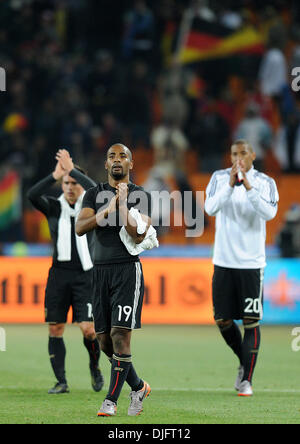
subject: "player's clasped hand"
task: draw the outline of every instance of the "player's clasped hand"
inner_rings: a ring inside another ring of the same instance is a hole
[[[107,208],[108,215],[109,214],[115,212],[116,212],[118,203],[118,198],[119,200],[117,193],[111,200]]]
[[[246,173],[246,169],[245,164],[243,160],[237,161],[238,163],[238,168],[241,172],[243,176],[243,184],[247,191],[248,191],[252,188],[248,180]]]
[[[105,220],[106,219],[107,219],[109,215],[116,212],[117,211],[118,199],[118,195],[116,194],[117,195],[113,196],[108,205],[106,209],[96,214],[96,220],[98,225],[101,226],[102,226],[103,222],[103,216]]]
[[[68,151],[64,149],[60,149],[56,154],[56,159],[60,164],[63,169],[68,173],[69,173],[73,170],[74,166],[73,160],[72,159]]]
[[[117,194],[118,198],[119,206],[125,205],[127,201],[128,193],[128,185],[125,183],[119,183],[117,186]]]
[[[243,184],[246,189],[246,190],[250,190],[251,186],[247,178],[246,172],[246,168],[244,163],[243,160],[236,160],[233,165],[231,169],[230,175],[230,179],[229,183],[232,188],[236,185],[237,175],[239,171],[242,173],[243,179]]]
[[[239,168],[238,164],[239,160],[235,161],[231,169],[230,178],[230,182],[229,182],[231,187],[233,188],[235,186],[237,173],[238,173],[238,168]]]

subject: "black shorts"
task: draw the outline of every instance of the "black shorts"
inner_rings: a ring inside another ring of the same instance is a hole
[[[47,283],[45,299],[45,321],[51,323],[66,323],[69,310],[72,306],[73,314],[72,322],[93,322],[92,303],[92,270],[86,271],[72,270],[53,267],[50,269]]]
[[[94,267],[94,277],[93,282],[94,286],[93,301],[93,308],[95,327],[96,333],[110,332],[112,327],[120,327],[132,330],[141,328],[141,316],[144,292],[144,281],[142,267],[140,262],[127,262],[125,263],[106,265],[99,265]]]
[[[213,296],[214,318],[216,320],[242,319],[247,318],[257,320],[262,319],[263,311],[263,287],[264,269],[233,269],[217,266],[215,264],[213,279]]]

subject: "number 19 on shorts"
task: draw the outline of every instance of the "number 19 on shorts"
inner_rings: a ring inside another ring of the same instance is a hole
[[[132,312],[132,307],[127,305],[125,306],[118,305],[118,321],[120,322],[125,320],[126,323],[130,317],[130,316]]]

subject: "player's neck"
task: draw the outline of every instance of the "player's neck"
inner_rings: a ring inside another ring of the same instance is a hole
[[[121,183],[125,183],[128,184],[129,182],[129,176],[127,176],[119,180],[117,180],[113,179],[110,175],[108,178],[108,182],[111,187],[116,188],[117,188],[117,185]]]
[[[253,164],[251,164],[251,165],[246,171],[247,174],[253,167]]]

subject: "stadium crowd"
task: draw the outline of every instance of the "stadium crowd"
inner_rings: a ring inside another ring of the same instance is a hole
[[[172,172],[185,187],[186,172],[181,170],[186,151],[196,152],[199,172],[210,172],[223,166],[223,156],[233,138],[249,139],[257,152],[257,167],[263,171],[265,158],[271,151],[282,172],[298,172],[300,165],[300,117],[296,93],[291,90],[291,68],[300,65],[300,8],[297,2],[277,0],[262,2],[251,0],[235,1],[195,0],[187,2],[179,0],[137,1],[119,0],[9,0],[0,3],[0,66],[5,68],[7,83],[6,92],[1,93],[0,124],[0,178],[12,167],[21,177],[23,197],[30,186],[48,174],[54,166],[55,152],[62,147],[68,149],[76,162],[86,169],[94,180],[102,180],[104,172],[102,166],[106,150],[113,142],[121,141],[134,151],[140,148],[154,152],[155,164],[150,173],[154,178]],[[248,24],[257,28],[265,26],[268,35],[264,54],[243,55],[188,65],[177,64],[173,56],[180,45],[183,19],[187,11],[210,23],[217,23],[235,31]],[[20,232],[15,230],[9,235],[6,229],[0,230],[0,241],[22,239]],[[30,205],[23,199],[23,208]]]

